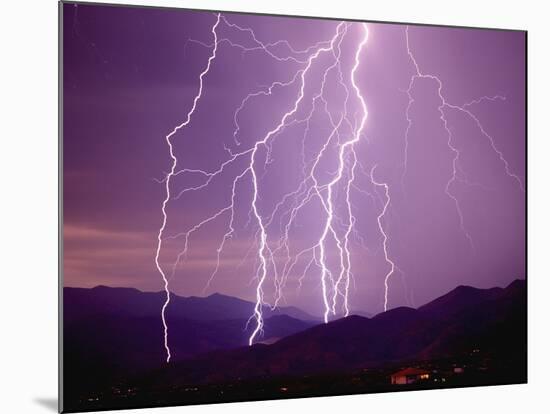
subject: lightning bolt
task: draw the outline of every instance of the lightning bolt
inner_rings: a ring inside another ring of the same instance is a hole
[[[263,312],[265,306],[277,307],[281,300],[288,278],[301,266],[297,279],[299,289],[306,274],[315,268],[319,270],[325,322],[336,313],[340,296],[343,316],[349,316],[349,288],[353,277],[351,245],[356,221],[350,192],[357,190],[373,197],[355,184],[357,161],[356,145],[364,134],[368,113],[366,102],[357,80],[362,54],[368,41],[369,33],[367,24],[360,24],[361,36],[357,43],[349,72],[343,69],[341,46],[352,25],[344,22],[338,24],[332,37],[299,51],[282,39],[268,44],[261,42],[253,29],[240,26],[218,14],[212,29],[213,43],[189,41],[212,50],[206,67],[199,77],[199,90],[185,121],[166,136],[172,162],[170,171],[165,178],[166,197],[162,206],[163,222],[159,232],[155,262],[165,284],[166,298],[162,311],[167,361],[171,358],[165,313],[170,300],[169,282],[179,264],[187,255],[191,237],[209,223],[227,216],[227,227],[217,246],[215,266],[205,285],[206,290],[220,269],[221,256],[228,241],[233,238],[236,230],[236,205],[241,184],[250,181],[252,195],[246,227],[253,223],[255,228],[250,252],[255,251],[255,306],[249,322],[254,321],[255,325],[248,341],[250,345],[256,342],[264,327]],[[203,78],[208,72],[217,50],[222,45],[239,50],[242,54],[263,53],[276,61],[295,66],[296,70],[287,79],[277,80],[244,96],[234,113],[233,146],[223,145],[229,157],[213,170],[183,168],[178,170],[171,137],[179,130],[189,124],[203,90]],[[512,173],[508,163],[471,108],[485,101],[505,100],[502,96],[482,97],[460,106],[449,103],[443,96],[443,85],[439,77],[422,72],[411,49],[408,27],[406,31],[407,53],[415,69],[406,92],[409,100],[406,110],[405,153],[402,181],[406,174],[410,130],[414,122],[409,112],[414,101],[412,89],[417,79],[428,79],[436,83],[439,99],[438,111],[447,135],[447,145],[452,153],[452,173],[445,187],[445,193],[454,203],[462,231],[472,247],[472,240],[466,229],[460,204],[452,189],[455,181],[469,182],[460,166],[460,153],[455,144],[445,110],[460,111],[474,122],[504,165],[505,172],[523,188],[520,177]],[[302,177],[295,189],[283,195],[269,212],[260,202],[262,189],[261,181],[273,161],[273,144],[291,126],[304,125],[302,140]],[[202,190],[240,163],[244,163],[244,168],[233,177],[229,202],[218,210],[181,233],[164,236],[167,219],[166,207],[168,202]],[[276,90],[298,86],[297,95],[273,128],[247,148],[242,149],[240,115],[257,97],[271,97]],[[290,243],[290,234],[302,209],[314,202],[319,204],[323,213],[320,236],[313,244],[296,250]],[[388,252],[389,236],[384,224],[391,199],[388,183],[376,181],[374,166],[368,175],[373,186],[384,189],[383,207],[377,217],[385,261],[390,267],[384,278],[384,310],[388,309],[389,279],[398,269]],[[306,151],[306,141],[309,137],[312,117],[320,111],[329,123],[329,132],[312,158]],[[168,278],[159,262],[162,240],[184,238],[183,247],[172,266],[172,274]],[[325,96],[325,87],[332,72],[337,74],[338,85],[345,97],[342,111],[335,115],[329,108],[329,103]],[[320,81],[310,100],[306,99],[306,86],[313,85],[311,73],[322,55],[330,56],[332,62],[324,67]],[[199,184],[182,188],[175,196],[169,192],[172,178],[185,174],[201,177]],[[248,36],[252,46],[238,43],[227,37],[218,37],[217,28],[221,23],[228,29]],[[334,171],[321,171],[322,159],[330,155],[332,150],[336,152],[336,166]],[[265,295],[266,282],[272,273],[274,296],[271,306]],[[355,114],[350,118],[350,100],[358,103]],[[311,106],[302,118],[299,109],[307,104]],[[337,259],[333,265],[329,259],[329,250]],[[331,251],[329,243],[334,243],[335,249]],[[281,46],[287,51],[281,54]]]
[[[191,192],[203,190],[209,186],[211,182],[226,172],[227,168],[240,160],[248,160],[246,168],[233,179],[231,199],[230,203],[218,211],[187,230],[164,238],[171,239],[184,238],[184,248],[178,255],[172,267],[172,277],[179,262],[185,258],[189,247],[190,237],[208,223],[218,219],[225,214],[229,214],[228,228],[216,250],[216,265],[205,287],[206,290],[220,267],[220,257],[227,241],[231,239],[235,231],[234,224],[238,182],[248,175],[251,179],[253,194],[250,206],[249,223],[253,217],[258,229],[255,235],[258,241],[257,252],[258,265],[255,279],[257,279],[256,294],[256,303],[252,317],[257,323],[249,339],[251,345],[263,329],[263,307],[265,303],[263,290],[268,274],[269,268],[273,268],[275,275],[274,279],[278,288],[274,306],[276,306],[282,294],[282,288],[290,270],[285,271],[285,277],[279,278],[274,250],[268,244],[268,228],[274,220],[276,212],[286,201],[294,196],[297,200],[305,194],[305,198],[301,200],[289,215],[290,220],[286,225],[286,240],[278,245],[285,245],[288,240],[288,231],[299,209],[311,201],[314,195],[320,193],[326,185],[312,191],[312,186],[302,183],[297,191],[284,196],[270,216],[266,218],[260,211],[259,202],[259,151],[265,149],[267,153],[266,165],[270,163],[272,141],[286,128],[292,124],[303,123],[309,123],[314,107],[306,119],[294,119],[300,105],[304,99],[306,82],[310,70],[321,54],[334,53],[335,45],[338,40],[338,52],[347,27],[346,23],[340,23],[330,41],[324,41],[301,51],[294,49],[286,42],[280,41],[269,44],[260,42],[252,29],[241,27],[229,22],[224,16],[219,16],[213,29],[214,43],[201,45],[213,48],[212,58],[219,44],[225,43],[246,53],[254,51],[260,51],[279,61],[290,61],[294,64],[303,64],[290,81],[275,81],[267,88],[247,95],[235,112],[234,119],[236,127],[233,136],[235,145],[240,146],[238,116],[240,112],[250,100],[261,95],[269,96],[275,88],[283,88],[299,83],[300,89],[294,104],[282,117],[278,124],[250,148],[237,152],[224,145],[230,157],[214,171],[184,168],[176,171],[176,161],[174,156],[172,168],[164,181],[167,188],[167,195],[163,210],[164,222],[159,235],[161,241],[166,223],[165,204],[171,199],[178,199]],[[251,49],[224,38],[218,40],[216,28],[220,21],[230,28],[250,34],[256,46]],[[170,179],[182,174],[194,174],[205,178],[201,184],[185,188],[172,198],[169,193]],[[269,49],[276,44],[286,44],[291,54],[310,54],[306,59],[293,59],[277,56]],[[335,57],[335,63],[324,73],[322,90],[314,99],[322,99],[327,72],[341,62]],[[163,313],[169,302],[168,278],[158,265],[166,285],[167,297]],[[167,344],[167,326],[163,318],[165,329],[165,345],[170,356]],[[327,144],[336,132],[336,127],[328,139]],[[311,260],[304,272],[317,260]],[[157,263],[161,245],[159,240],[159,248],[157,254]],[[312,247],[302,252],[313,252]],[[182,124],[180,128],[189,123],[190,115],[186,123]],[[169,136],[167,139],[173,155]],[[315,162],[309,173],[315,170]],[[307,168],[304,162],[304,175]],[[202,92],[202,75],[200,87]]]
[[[339,145],[337,171],[332,180],[326,185],[320,185],[314,174],[322,156],[335,134],[339,136],[338,131],[344,121],[351,125],[347,119],[347,107],[349,92],[343,81],[340,63],[340,45],[339,43],[335,64],[325,71],[324,80],[331,69],[338,67],[340,76],[340,83],[345,91],[345,117],[343,114],[338,123],[329,115],[332,127],[332,131],[313,164],[308,177],[314,184],[308,195],[292,212],[291,217],[295,217],[296,211],[303,207],[315,194],[319,198],[326,213],[326,219],[320,239],[315,246],[298,253],[287,269],[292,269],[299,257],[306,252],[312,252],[313,256],[308,263],[300,280],[300,284],[303,277],[313,262],[321,269],[321,283],[325,308],[324,317],[326,323],[330,313],[336,314],[337,295],[342,295],[344,299],[344,316],[349,316],[349,307],[348,300],[351,275],[351,266],[350,237],[355,221],[352,211],[350,193],[355,176],[354,174],[357,161],[354,145],[358,142],[363,131],[368,114],[365,101],[356,82],[356,74],[360,61],[360,54],[368,38],[368,26],[363,25],[364,36],[357,49],[355,57],[355,62],[350,75],[350,81],[361,105],[362,111],[362,119],[349,140]],[[333,196],[335,186],[343,180],[347,157],[352,159],[352,164],[348,173],[348,180],[345,185],[346,205],[348,220],[343,238],[339,237],[334,227],[336,205]],[[335,281],[326,261],[326,243],[329,235],[335,239],[340,260],[339,278]],[[331,285],[333,292],[331,305],[329,297],[329,285]],[[313,100],[323,96],[324,82],[321,91]],[[344,292],[339,291],[341,282],[345,285]],[[284,239],[288,240],[288,223]],[[327,192],[326,198],[321,194],[323,190]]]
[[[239,209],[243,189],[247,191],[246,210],[248,222],[242,227],[250,233],[249,247],[238,268],[253,257],[251,288],[255,305],[245,327],[254,324],[248,339],[249,347],[260,341],[264,328],[264,311],[278,307],[285,299],[287,284],[294,277],[298,293],[307,277],[314,274],[324,311],[323,318],[325,323],[337,315],[350,315],[350,286],[355,281],[352,262],[354,243],[368,250],[363,235],[358,233],[353,194],[357,192],[370,198],[376,211],[377,245],[380,239],[385,263],[383,309],[387,312],[391,278],[397,273],[404,274],[391,254],[395,249],[389,227],[394,183],[376,176],[377,164],[365,170],[358,155],[358,145],[364,137],[369,115],[366,98],[359,85],[358,76],[369,37],[369,26],[365,23],[336,22],[326,38],[300,50],[284,39],[264,43],[253,28],[238,25],[218,12],[208,34],[213,36],[210,42],[188,39],[183,46],[208,48],[209,55],[198,77],[198,88],[182,121],[164,137],[170,157],[169,169],[157,183],[163,186],[162,221],[156,238],[155,265],[162,279],[164,292],[161,313],[167,364],[173,359],[166,313],[171,302],[172,282],[181,263],[186,260],[196,234],[213,222],[223,222],[222,235],[214,241],[213,253],[215,260],[202,291],[207,291],[223,267],[222,256],[239,230]],[[285,76],[254,86],[238,97],[223,145],[223,159],[211,168],[185,168],[178,160],[175,141],[177,133],[185,133],[205,92],[205,80],[222,47],[235,52],[242,58],[259,54],[285,69]],[[460,230],[473,252],[474,242],[468,230],[456,186],[465,185],[486,188],[482,183],[472,181],[461,165],[462,153],[454,135],[449,113],[457,114],[471,122],[487,142],[507,177],[525,191],[522,178],[515,173],[495,139],[476,114],[478,105],[507,101],[504,95],[482,96],[462,104],[450,103],[445,95],[445,86],[440,77],[422,70],[411,46],[409,29],[405,27],[406,52],[413,70],[405,93],[408,99],[404,114],[406,122],[401,183],[405,197],[411,131],[415,121],[411,111],[415,102],[414,87],[419,79],[430,81],[438,96],[436,120],[446,130],[442,134],[450,156],[450,174],[443,191],[453,204]],[[205,214],[185,228],[170,233],[168,211],[170,203],[210,189],[212,184],[229,176],[229,183],[224,190],[224,200],[214,213]],[[273,147],[284,139],[296,139],[299,147],[298,173],[291,187],[276,199],[262,202],[263,191],[269,191],[262,181],[276,165],[277,152]],[[249,108],[263,99],[268,100],[283,90],[293,92],[275,119],[261,134],[250,137],[242,123]],[[320,217],[316,217],[315,230],[308,232],[314,241],[294,240],[292,232],[300,227],[300,216],[309,205],[320,209]],[[161,259],[165,243],[178,240],[178,252],[168,268]],[[360,186],[356,179],[361,173],[370,180],[368,191]],[[192,177],[194,184],[175,187],[180,177]],[[327,95],[335,91],[343,95],[343,106]],[[73,29],[77,37],[77,8],[76,4]],[[315,129],[316,115],[322,119],[322,128]],[[323,164],[327,159],[331,162],[329,168]]]
[[[337,27],[336,32],[331,41],[329,47],[321,47],[309,58],[306,67],[301,73],[301,87],[297,98],[293,106],[289,111],[285,113],[278,125],[273,129],[260,141],[255,144],[251,159],[250,170],[252,174],[253,192],[252,209],[260,230],[260,244],[258,252],[258,256],[260,260],[260,265],[258,277],[258,282],[256,290],[256,304],[254,310],[254,317],[256,321],[256,326],[249,338],[249,344],[252,345],[256,337],[262,330],[264,324],[262,311],[263,303],[263,287],[267,274],[267,260],[266,256],[267,242],[267,231],[262,217],[259,212],[257,204],[258,196],[258,180],[255,166],[256,154],[260,145],[265,146],[270,138],[284,127],[288,118],[295,114],[300,104],[304,97],[304,93],[306,81],[306,76],[312,66],[314,60],[323,52],[327,52],[333,49],[337,38],[344,23],[340,23]]]
[[[365,100],[357,84],[356,77],[356,73],[360,63],[360,55],[368,39],[368,28],[366,24],[362,24],[364,31],[364,35],[356,51],[354,65],[351,71],[351,83],[362,108],[362,115],[360,123],[352,138],[340,146],[338,159],[339,160],[337,173],[327,187],[327,196],[326,205],[327,217],[323,231],[318,244],[319,248],[319,261],[321,268],[321,279],[323,296],[325,308],[324,317],[325,323],[328,322],[330,312],[335,313],[334,305],[336,300],[338,282],[334,283],[326,262],[326,242],[327,236],[332,227],[332,223],[334,219],[333,188],[342,178],[345,162],[344,158],[348,149],[351,151],[355,159],[354,145],[358,142],[365,126],[368,114]],[[350,228],[353,224],[353,217],[351,214],[351,205],[349,201],[349,188],[353,180],[353,171],[357,162],[353,161],[352,174],[347,186],[347,198],[348,210],[350,213],[350,224],[346,232],[345,241],[345,246],[349,245],[349,238]],[[332,307],[329,303],[327,281],[328,277],[334,285],[335,283],[333,302]],[[340,258],[344,257],[340,240],[333,231],[340,254]],[[350,257],[349,247],[346,247],[345,257],[348,262]],[[346,307],[346,317],[349,313],[346,294]],[[341,261],[342,276],[345,267]],[[350,286],[347,282],[346,286]],[[349,264],[347,268],[349,270]]]
[[[488,96],[484,96],[473,100],[461,106],[449,103],[444,96],[442,92],[444,86],[440,78],[436,75],[423,73],[413,53],[410,45],[409,30],[409,26],[406,26],[405,31],[406,45],[408,56],[414,67],[414,73],[410,80],[406,93],[408,97],[408,103],[405,114],[407,122],[407,127],[405,133],[405,147],[404,168],[402,178],[402,183],[407,171],[407,158],[409,143],[409,132],[412,125],[412,120],[410,116],[410,109],[414,101],[412,94],[412,89],[417,79],[427,79],[435,82],[437,86],[437,92],[440,102],[438,109],[440,115],[440,119],[445,129],[447,136],[447,146],[453,154],[452,163],[452,173],[445,187],[445,194],[453,201],[459,220],[459,226],[473,251],[473,241],[471,236],[465,227],[465,222],[463,213],[458,199],[452,191],[453,184],[458,181],[464,181],[459,178],[461,172],[463,176],[464,174],[459,164],[461,152],[453,144],[453,136],[445,113],[445,109],[458,111],[470,118],[475,124],[480,132],[488,141],[492,149],[498,157],[504,168],[505,174],[516,181],[521,191],[524,191],[523,184],[519,176],[511,171],[509,164],[504,155],[497,147],[493,137],[488,134],[480,121],[469,108],[484,101],[488,101],[493,102],[499,100],[504,101],[505,97],[498,95],[492,97]]]
[[[370,175],[371,181],[375,186],[384,188],[384,192],[386,200],[380,213],[377,217],[377,221],[380,232],[383,236],[383,249],[385,261],[390,265],[390,269],[386,274],[384,278],[384,311],[387,311],[388,307],[388,299],[389,285],[388,283],[391,276],[394,272],[396,267],[394,262],[390,258],[388,252],[388,237],[387,233],[384,228],[382,221],[390,204],[391,200],[389,191],[389,187],[387,183],[379,182],[374,178],[374,173],[377,166],[376,165],[371,168]]]
[[[355,146],[363,134],[368,114],[365,100],[357,83],[357,72],[360,65],[360,57],[368,38],[367,24],[360,25],[362,35],[356,49],[349,77],[343,73],[341,46],[351,24],[341,22],[336,26],[334,35],[328,40],[319,42],[303,50],[294,49],[288,42],[280,40],[272,43],[262,43],[252,29],[236,25],[219,14],[212,30],[214,37],[213,43],[194,42],[213,51],[206,69],[200,77],[200,87],[195,103],[202,94],[202,77],[207,73],[218,46],[224,44],[243,53],[261,52],[278,61],[299,66],[293,76],[286,80],[276,80],[271,84],[245,96],[234,113],[233,143],[237,147],[241,146],[239,116],[249,103],[259,96],[271,96],[276,89],[299,86],[297,96],[275,126],[249,148],[236,151],[224,144],[229,157],[214,170],[182,168],[178,170],[170,138],[175,131],[167,137],[173,164],[164,181],[167,191],[163,212],[164,221],[160,231],[156,262],[165,282],[167,297],[163,311],[163,321],[165,329],[165,345],[169,361],[170,355],[167,340],[167,329],[164,313],[169,301],[168,279],[158,262],[162,240],[184,238],[183,248],[172,265],[172,278],[181,260],[185,260],[191,236],[208,223],[228,215],[227,229],[216,249],[216,264],[205,286],[206,290],[220,268],[220,258],[227,242],[235,234],[235,207],[238,196],[238,185],[245,177],[250,179],[252,195],[247,226],[253,222],[256,227],[252,248],[256,250],[255,294],[256,298],[254,309],[249,322],[254,321],[255,325],[248,340],[251,346],[263,331],[263,308],[268,304],[264,291],[268,276],[272,271],[275,290],[272,308],[276,307],[283,296],[283,290],[289,276],[303,259],[307,261],[298,280],[300,286],[305,275],[314,267],[319,268],[326,322],[330,313],[336,314],[338,296],[343,296],[343,314],[349,315],[348,297],[351,277],[351,237],[356,219],[353,215],[351,197],[357,162]],[[260,204],[260,170],[271,164],[273,141],[292,125],[305,125],[302,141],[302,180],[295,190],[283,195],[271,212],[264,212]],[[246,162],[246,167],[233,178],[230,200],[227,205],[183,232],[163,237],[166,221],[166,203],[191,193],[205,189],[237,162]],[[314,201],[319,202],[325,214],[322,234],[315,244],[291,254],[290,232],[300,211]],[[321,147],[313,158],[308,160],[306,144],[313,115],[318,110],[322,111],[330,123],[330,131]],[[310,73],[322,55],[331,56],[332,63],[324,69],[318,92],[311,97],[311,108],[302,119],[298,117],[299,110],[306,102],[306,86],[310,81]],[[329,103],[325,98],[325,87],[329,76],[334,70],[338,76],[338,85],[345,93],[344,111],[335,119],[328,108]],[[321,159],[335,145],[337,149],[337,166],[329,182],[321,183]],[[181,189],[174,197],[170,195],[170,180],[186,173],[202,177],[202,183]],[[249,35],[254,46],[250,47],[235,42],[226,37],[219,38],[216,29],[219,23],[228,28]],[[338,278],[334,278],[328,263],[327,244],[329,237],[335,241],[339,259]],[[348,109],[351,88],[360,106],[360,120],[353,123],[349,118]],[[337,215],[339,205],[336,191],[340,189],[344,191],[345,220]],[[276,54],[272,49],[278,45],[285,45],[289,55]],[[195,108],[195,104],[186,119],[176,130],[188,124]],[[277,224],[282,235],[277,238],[270,229]],[[260,155],[265,151],[265,161],[260,162]]]
[[[184,121],[173,129],[165,138],[168,147],[171,160],[172,161],[170,171],[164,179],[166,195],[162,205],[162,224],[158,233],[158,240],[155,258],[156,267],[163,279],[166,298],[161,311],[161,316],[164,329],[164,345],[166,352],[166,362],[170,362],[171,354],[168,338],[168,326],[166,320],[166,310],[170,302],[170,292],[168,279],[159,261],[163,240],[163,236],[167,222],[167,218],[166,207],[171,198],[170,187],[170,182],[176,171],[177,161],[172,142],[172,137],[180,130],[188,125],[202,95],[203,87],[203,78],[209,72],[212,61],[215,59],[217,48],[217,35],[216,30],[220,21],[220,14],[217,14],[216,22],[214,24],[211,31],[214,37],[214,45],[212,53],[208,59],[206,67],[200,74],[198,91]]]
[[[236,207],[241,187],[250,185],[252,197],[248,205],[248,221],[244,227],[254,226],[251,245],[243,261],[254,252],[255,302],[253,312],[247,324],[255,322],[248,340],[249,345],[255,344],[263,331],[265,306],[275,309],[284,298],[284,290],[290,276],[296,274],[297,289],[301,288],[303,280],[313,269],[318,271],[325,322],[338,313],[340,304],[342,314],[347,317],[350,313],[349,294],[352,279],[352,237],[356,238],[359,244],[365,246],[362,236],[356,233],[352,191],[363,193],[375,201],[382,198],[376,188],[384,189],[383,206],[377,217],[385,261],[389,267],[384,277],[384,310],[388,310],[389,280],[394,273],[400,270],[390,256],[386,214],[391,203],[389,183],[377,181],[375,177],[376,164],[368,174],[359,162],[356,147],[365,133],[368,115],[366,100],[359,86],[357,77],[369,35],[368,24],[338,23],[331,38],[299,50],[283,39],[264,44],[252,29],[235,24],[219,13],[211,30],[213,41],[209,43],[189,39],[185,45],[194,44],[211,50],[205,69],[200,73],[198,91],[184,121],[165,136],[172,163],[163,181],[166,193],[162,206],[163,221],[159,231],[155,262],[164,282],[166,299],[161,310],[167,363],[171,358],[165,313],[170,301],[170,281],[189,250],[192,236],[210,222],[227,219],[226,229],[215,250],[215,265],[204,287],[205,292],[220,269],[222,255],[227,244],[236,233]],[[233,113],[232,144],[222,144],[228,156],[215,169],[179,168],[172,141],[174,135],[189,124],[203,93],[203,82],[221,45],[240,51],[241,55],[261,52],[275,61],[292,66],[292,71],[286,79],[278,79],[245,95]],[[502,96],[483,96],[460,106],[449,103],[443,96],[443,85],[439,77],[422,72],[411,49],[408,26],[405,31],[407,52],[414,69],[406,92],[407,96],[405,142],[402,185],[407,172],[409,135],[413,122],[410,110],[414,101],[412,90],[418,78],[435,81],[440,101],[438,108],[440,119],[447,134],[447,145],[452,154],[452,173],[443,190],[455,205],[461,231],[473,247],[472,239],[466,229],[459,200],[452,190],[456,181],[472,185],[460,165],[460,152],[454,143],[445,110],[459,111],[474,122],[504,166],[505,172],[523,188],[522,180],[512,172],[506,159],[471,108],[481,103],[506,99]],[[301,176],[295,188],[282,195],[270,211],[261,203],[262,179],[274,161],[273,144],[291,127],[303,128],[301,139]],[[232,173],[229,199],[220,209],[180,233],[164,235],[168,219],[166,209],[167,203],[207,189],[214,181]],[[279,119],[266,134],[249,144],[242,139],[241,114],[259,97],[267,98],[284,88],[297,88],[297,93]],[[308,245],[299,247],[291,244],[291,233],[302,209],[316,202],[322,213],[319,238]],[[173,263],[170,277],[164,271],[159,258],[164,240],[183,239],[183,247]],[[329,127],[318,148],[308,154],[312,120],[316,113],[325,118]],[[326,98],[326,86],[334,73],[337,82],[335,87],[343,92],[344,102],[338,113],[330,109],[331,102]],[[342,48],[343,41],[350,38],[350,27],[359,28],[360,38],[354,40],[354,52],[347,67],[343,63]],[[171,181],[181,175],[192,175],[200,180],[198,184],[185,187],[171,195]],[[358,165],[376,190],[371,194],[355,182]],[[323,161],[326,157],[334,157],[334,171],[323,171]],[[238,43],[228,36],[236,32],[248,38],[248,43]],[[271,302],[266,296],[266,286],[272,277],[274,294]],[[217,32],[221,25],[229,32],[223,37]],[[314,68],[322,68],[320,77],[315,80]]]

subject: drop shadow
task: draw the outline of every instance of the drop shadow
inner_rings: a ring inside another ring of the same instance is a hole
[[[39,405],[53,412],[58,412],[58,399],[56,398],[34,398],[34,402]]]

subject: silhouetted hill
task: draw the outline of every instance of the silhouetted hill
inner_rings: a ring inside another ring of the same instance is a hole
[[[499,296],[503,292],[503,288],[480,289],[468,286],[461,286],[463,285],[457,287],[445,295],[440,297],[425,305],[420,307],[419,311],[427,313],[437,317],[448,317],[467,308],[475,306],[483,302]]]
[[[96,317],[101,314],[134,317],[151,317],[158,316],[165,299],[165,292],[144,292],[131,288],[115,288],[103,286],[98,286],[92,289],[78,288],[64,288],[63,292],[64,308],[64,323],[69,324],[76,320],[80,320],[89,316]],[[206,321],[232,319],[248,319],[253,313],[255,303],[216,293],[206,297],[183,297],[171,294],[169,306],[166,313],[193,320]],[[312,321],[319,319],[295,307],[282,307],[273,311],[268,307],[264,307],[264,314],[268,317],[276,315],[287,315],[297,319]]]
[[[355,315],[364,317],[369,318],[370,318],[374,315],[372,313],[360,310],[352,310],[350,313],[350,315]]]
[[[73,288],[64,288],[64,360],[66,384],[74,389],[92,388],[103,382],[162,366],[166,357],[163,341],[164,333],[160,312],[164,301],[164,293],[143,292],[130,288],[113,288],[99,286],[93,289]],[[243,300],[219,294],[214,294],[204,298],[193,297],[187,298],[171,295],[171,301],[166,313],[173,362],[216,350],[236,348],[246,346],[255,324],[246,324],[253,312],[254,304]],[[317,322],[300,320],[288,315],[298,315],[310,319],[315,318],[296,308],[284,307],[276,311],[264,308],[265,322],[262,339],[273,343],[281,338],[309,328]]]
[[[257,345],[234,350],[215,352],[175,364],[161,374],[152,376],[161,381],[187,383],[219,381],[229,381],[241,378],[267,377],[277,375],[310,375],[323,372],[352,371],[411,360],[429,360],[468,354],[476,350],[496,358],[508,359],[518,368],[524,361],[526,353],[526,290],[524,281],[517,281],[504,289],[479,289],[460,287],[417,310],[403,307],[384,312],[370,319],[359,316],[352,316],[317,326],[284,338],[272,345]]]
[[[164,364],[163,333],[158,306],[160,296],[127,289],[96,288],[94,292],[68,291],[65,311],[81,304],[89,308],[75,310],[80,317],[65,327],[64,353],[65,395],[70,397],[74,407],[86,407],[87,396],[94,390],[102,390],[104,400],[99,407],[109,407],[114,400],[126,405],[112,390],[122,383],[128,389],[143,389],[142,401],[154,399],[184,402],[187,397],[174,391],[203,386],[205,401],[210,401],[209,389],[224,383],[228,392],[238,385],[247,396],[246,384],[267,383],[275,378],[294,378],[297,384],[305,378],[328,378],[335,373],[351,378],[355,373],[446,359],[464,361],[474,355],[478,372],[484,372],[488,382],[524,382],[526,378],[527,329],[526,324],[526,281],[517,280],[504,289],[478,289],[462,286],[417,309],[402,307],[393,309],[370,318],[354,315],[324,324],[317,324],[293,318],[285,314],[269,316],[265,322],[263,341],[250,347],[245,344],[252,326],[245,327],[247,318],[215,319],[223,315],[240,316],[247,302],[218,295],[202,298],[174,298],[175,304],[167,315],[170,328],[170,342],[174,357],[170,364]],[[195,309],[202,309],[203,302],[210,303],[209,321]],[[330,380],[319,380],[323,387],[330,387]]]

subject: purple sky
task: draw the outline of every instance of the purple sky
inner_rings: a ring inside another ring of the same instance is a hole
[[[416,69],[407,51],[405,25],[368,23],[369,38],[361,57],[356,80],[368,107],[368,120],[355,152],[363,168],[357,167],[350,198],[356,226],[350,247],[353,277],[349,299],[351,309],[378,312],[383,308],[384,278],[388,270],[377,220],[386,202],[383,188],[372,185],[368,172],[376,164],[375,179],[388,185],[391,202],[381,222],[388,235],[388,254],[398,268],[389,280],[388,307],[420,305],[461,284],[483,287],[504,286],[516,278],[524,278],[525,258],[525,33],[519,32],[410,26],[408,44],[422,74],[437,76],[443,84],[441,92],[447,103],[459,107],[483,96],[506,98],[480,101],[466,107],[475,119],[459,109],[442,108],[451,136],[451,146],[438,108],[441,104],[435,79],[416,79],[410,91],[407,168],[404,174],[408,97],[406,92]],[[199,75],[212,52],[214,13],[166,9],[93,6],[64,4],[63,28],[64,118],[64,277],[66,286],[132,286],[144,290],[162,290],[163,284],[154,262],[165,188],[161,181],[171,166],[165,136],[185,118],[197,93]],[[174,135],[173,142],[179,168],[215,170],[230,156],[224,146],[237,153],[251,147],[275,127],[297,98],[300,83],[274,89],[273,94],[254,97],[240,111],[236,146],[234,116],[246,95],[264,90],[275,81],[290,82],[311,53],[293,53],[280,42],[269,49],[276,57],[292,56],[298,59],[277,61],[260,48],[247,52],[222,40],[204,82],[204,90],[189,125]],[[253,188],[248,174],[238,185],[233,238],[225,243],[218,272],[206,290],[205,286],[216,265],[216,251],[228,227],[230,214],[223,214],[190,236],[188,253],[170,281],[170,290],[181,295],[207,295],[217,292],[253,300],[255,292],[257,225],[248,219]],[[305,143],[305,159],[310,162],[330,132],[330,122],[321,102],[311,103],[334,56],[327,53],[317,59],[306,80],[304,101],[281,134],[272,141],[270,162],[259,169],[259,213],[269,217],[278,201],[300,184],[302,141],[308,125],[303,120],[313,110]],[[339,22],[296,18],[225,14],[217,29],[218,37],[251,49],[257,46],[249,32],[237,30],[229,24],[251,28],[261,43],[285,40],[297,51],[331,39]],[[231,203],[232,180],[247,167],[245,159],[236,161],[204,190],[189,192],[168,204],[167,237],[187,230]],[[323,309],[319,271],[314,265],[299,284],[298,279],[308,261],[303,259],[288,276],[282,304],[292,304],[319,315]],[[324,215],[319,202],[312,201],[300,211],[289,233],[291,254],[312,244],[319,235]],[[349,75],[363,28],[360,23],[350,23],[340,45],[344,76]],[[337,118],[344,108],[344,93],[337,85],[336,71],[331,71],[325,92],[328,113]],[[337,146],[330,145],[320,163],[318,179],[329,182],[337,166]],[[164,242],[160,260],[168,273],[185,240],[181,238]],[[205,181],[199,174],[182,174],[172,180],[172,194]],[[463,232],[454,200],[445,192],[453,170],[454,147],[459,152],[457,177],[448,188],[463,213]],[[285,215],[276,215],[267,239],[274,249],[281,234],[279,223]],[[346,221],[343,186],[336,189],[337,216]],[[360,120],[359,103],[353,94],[348,106],[351,123]],[[336,243],[328,243],[330,266],[337,267]],[[273,275],[270,271],[265,290],[268,302],[273,296]],[[259,166],[266,161],[266,151],[259,151]],[[341,127],[342,140],[353,128]]]

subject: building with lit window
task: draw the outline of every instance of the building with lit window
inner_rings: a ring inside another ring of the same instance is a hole
[[[421,381],[425,381],[430,379],[430,372],[425,370],[414,368],[406,368],[391,375],[391,383],[396,385],[405,384],[412,384]]]

